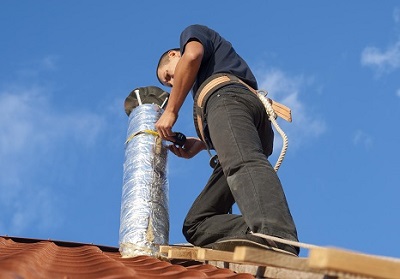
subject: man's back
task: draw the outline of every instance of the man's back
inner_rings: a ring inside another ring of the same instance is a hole
[[[238,55],[230,42],[226,40],[215,31],[203,25],[191,25],[184,30],[181,34],[180,41],[180,48],[182,55],[185,51],[184,47],[186,43],[192,40],[197,40],[203,45],[204,49],[203,59],[193,89],[194,94],[200,86],[207,78],[216,73],[230,73],[240,78],[252,87],[257,89],[257,81],[246,62]]]

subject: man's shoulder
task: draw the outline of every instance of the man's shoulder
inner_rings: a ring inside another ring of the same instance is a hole
[[[189,29],[204,30],[211,30],[210,28],[204,25],[198,24],[193,24],[188,26],[184,29],[186,30]]]
[[[215,33],[217,32],[207,26],[199,24],[192,24],[194,25],[190,25],[185,28],[182,33],[186,33],[203,34],[208,34]]]
[[[183,30],[180,37],[180,44],[181,48],[186,45],[189,41],[195,39],[199,41],[203,46],[205,50],[209,50],[211,51],[216,41],[217,40],[215,39],[220,37],[216,36],[217,33],[213,30],[204,25],[196,24],[192,24],[194,25],[190,25]]]

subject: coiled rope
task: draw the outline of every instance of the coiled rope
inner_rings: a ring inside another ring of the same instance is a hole
[[[264,90],[258,90],[257,93],[258,98],[260,99],[266,109],[269,119],[272,123],[275,128],[281,136],[283,140],[283,143],[281,151],[276,163],[274,167],[275,171],[277,172],[282,163],[283,160],[286,154],[286,153],[288,146],[288,137],[280,127],[276,120],[277,116],[274,111],[269,100],[266,96],[268,92]]]

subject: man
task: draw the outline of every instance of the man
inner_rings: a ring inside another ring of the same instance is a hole
[[[210,148],[214,149],[218,156],[218,161],[207,184],[192,206],[184,221],[183,232],[188,241],[196,246],[227,247],[214,245],[220,243],[235,243],[235,240],[248,240],[263,246],[277,247],[298,256],[299,249],[292,246],[266,240],[250,233],[260,233],[298,242],[297,233],[279,178],[268,160],[273,148],[273,131],[264,107],[256,95],[246,86],[237,82],[232,82],[216,90],[208,97],[203,113],[205,141],[195,138],[188,138],[183,147],[173,145],[169,148],[175,155],[185,158],[191,158],[203,150]],[[195,97],[200,88],[217,74],[224,73],[236,76],[252,88],[257,89],[257,81],[247,64],[236,52],[230,43],[213,30],[201,25],[193,25],[186,28],[180,36],[180,48],[167,51],[161,56],[157,69],[157,77],[163,85],[171,87],[170,98],[163,114],[156,124],[156,129],[163,139],[174,141],[172,128],[178,117],[179,111],[191,88]],[[242,215],[229,214],[230,209],[236,201]]]

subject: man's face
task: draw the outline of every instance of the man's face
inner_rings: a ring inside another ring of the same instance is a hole
[[[173,87],[174,79],[174,75],[175,69],[179,61],[180,57],[180,52],[176,51],[170,51],[168,54],[169,60],[166,64],[160,67],[159,68],[157,72],[159,78],[163,85],[170,87]]]

